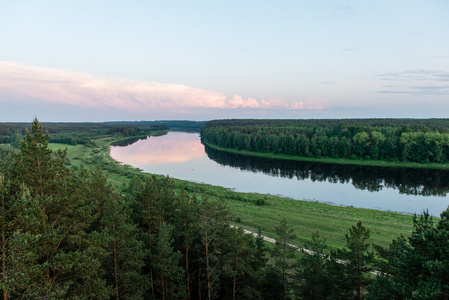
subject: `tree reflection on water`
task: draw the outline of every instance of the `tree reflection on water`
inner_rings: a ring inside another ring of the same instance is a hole
[[[377,192],[385,188],[397,189],[401,194],[427,196],[446,196],[449,191],[449,171],[444,170],[401,168],[361,166],[349,165],[326,164],[310,162],[302,162],[272,159],[244,156],[216,150],[205,145],[205,151],[209,158],[222,165],[229,166],[243,170],[247,170],[255,172],[262,172],[271,176],[288,178],[302,180],[309,179],[313,181],[335,183],[351,183],[355,188],[372,192]]]

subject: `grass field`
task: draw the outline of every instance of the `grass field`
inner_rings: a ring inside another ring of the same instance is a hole
[[[319,231],[321,236],[325,238],[330,248],[342,248],[345,244],[345,232],[360,219],[365,226],[371,230],[371,238],[373,243],[385,246],[389,245],[392,239],[402,233],[407,236],[411,233],[413,217],[392,212],[337,206],[322,203],[296,200],[269,195],[233,192],[225,188],[203,184],[199,184],[178,180],[178,185],[184,185],[187,189],[199,195],[206,195],[212,198],[226,199],[229,207],[234,216],[232,221],[233,225],[242,226],[246,229],[254,231],[260,226],[264,235],[275,237],[275,228],[284,217],[288,220],[290,225],[294,228],[297,236],[295,243],[299,246],[303,246],[311,237],[312,232]],[[266,204],[260,206],[255,204],[262,199]]]
[[[371,242],[384,246],[388,246],[392,239],[402,234],[408,236],[412,229],[412,217],[392,212],[336,206],[315,202],[301,201],[274,196],[251,193],[244,193],[234,192],[222,187],[184,181],[174,179],[178,189],[182,186],[190,193],[194,193],[200,198],[206,196],[212,199],[222,199],[227,201],[229,209],[233,215],[232,224],[243,227],[249,230],[256,231],[259,226],[265,236],[276,237],[275,228],[281,219],[285,217],[296,233],[297,237],[294,242],[297,246],[304,246],[305,242],[311,238],[312,232],[319,231],[321,236],[325,238],[330,248],[341,248],[345,246],[345,234],[351,226],[361,220],[364,226],[371,230]],[[141,170],[128,166],[120,164],[112,159],[109,155],[109,144],[117,139],[114,138],[102,138],[94,141],[96,147],[88,147],[83,145],[73,146],[67,146],[68,157],[73,168],[79,168],[82,163],[86,167],[99,163],[103,164],[109,179],[118,189],[122,189],[134,175],[141,174]],[[65,145],[57,144],[50,144],[51,149],[65,148]]]

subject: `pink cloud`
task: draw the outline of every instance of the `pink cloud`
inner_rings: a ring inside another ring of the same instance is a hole
[[[301,110],[305,109],[316,110],[323,110],[325,106],[324,104],[325,100],[326,99],[319,98],[315,98],[307,102],[299,101],[288,104],[288,108],[292,110]]]
[[[37,101],[49,103],[65,104],[85,108],[108,108],[131,111],[144,114],[149,111],[176,109],[180,110],[195,108],[218,109],[252,108],[257,109],[280,108],[291,109],[316,108],[311,101],[306,105],[302,102],[290,103],[277,99],[268,100],[264,99],[259,100],[250,97],[245,99],[238,95],[228,97],[222,93],[187,86],[180,84],[169,84],[94,76],[89,74],[27,65],[18,63],[6,62],[0,62],[0,101],[19,102],[24,103]]]

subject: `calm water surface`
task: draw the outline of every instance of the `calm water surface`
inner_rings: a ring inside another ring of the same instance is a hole
[[[317,201],[331,204],[393,211],[410,214],[419,213],[426,209],[436,217],[449,206],[449,171],[365,167],[332,165],[313,163],[299,163],[246,157],[217,151],[201,144],[199,133],[169,132],[167,135],[140,140],[128,146],[111,146],[111,156],[118,161],[140,168],[149,173],[166,175],[185,180],[221,186],[243,192],[254,192],[266,194],[280,195],[299,200]]]

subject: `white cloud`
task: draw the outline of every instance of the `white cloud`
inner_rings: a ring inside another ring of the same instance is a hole
[[[223,93],[195,88],[180,84],[170,84],[101,77],[79,72],[75,72],[8,62],[0,62],[0,101],[17,103],[40,102],[46,103],[65,104],[88,109],[107,108],[130,111],[143,114],[150,111],[203,108],[210,109],[233,109],[242,108],[265,109],[269,108],[302,109],[305,105],[296,103],[291,104],[277,99],[272,100],[249,98],[245,99],[239,95],[235,95],[229,98]],[[313,108],[313,104],[305,108]]]

